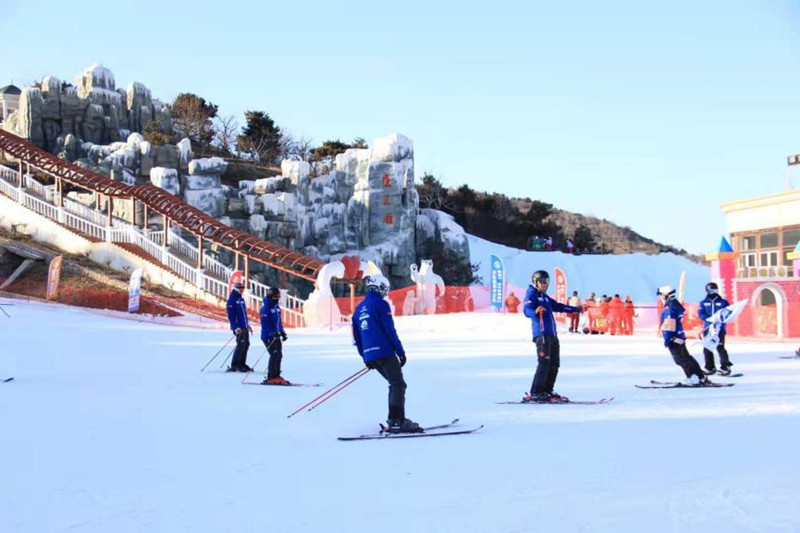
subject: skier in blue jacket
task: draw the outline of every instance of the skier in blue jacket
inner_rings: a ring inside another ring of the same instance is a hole
[[[686,378],[686,385],[695,386],[704,385],[710,383],[696,359],[690,355],[686,346],[686,337],[683,327],[682,321],[686,310],[677,299],[675,289],[668,284],[659,288],[656,294],[661,297],[664,305],[660,318],[660,325],[665,347],[667,347],[675,363],[683,368]]]
[[[387,428],[392,432],[421,432],[420,425],[405,417],[405,391],[407,387],[403,377],[402,368],[406,362],[405,351],[396,332],[389,304],[384,300],[389,290],[389,281],[383,275],[370,275],[364,277],[363,283],[366,289],[365,299],[356,307],[352,319],[352,331],[356,347],[368,368],[377,370],[389,383]]]
[[[549,276],[546,271],[538,270],[532,276],[532,284],[528,287],[523,304],[524,314],[531,319],[532,325],[533,341],[536,345],[537,353],[537,368],[531,385],[530,394],[523,397],[523,402],[552,403],[569,402],[568,398],[562,396],[553,391],[560,365],[560,345],[557,334],[554,312],[571,313],[581,313],[583,308],[566,305],[558,302],[549,297],[546,293],[549,283]]]
[[[269,358],[267,375],[262,384],[275,385],[292,385],[289,381],[281,377],[282,343],[286,341],[288,337],[283,327],[281,317],[281,311],[279,303],[280,297],[280,290],[276,287],[270,287],[260,309],[261,331],[261,339],[270,354]]]
[[[226,309],[231,329],[236,337],[236,345],[228,371],[233,372],[250,372],[252,369],[246,365],[247,354],[249,347],[249,333],[252,333],[252,328],[249,326],[246,305],[242,293],[244,289],[244,283],[237,282],[228,298]]]
[[[700,318],[704,320],[703,333],[705,337],[711,325],[705,321],[718,311],[731,305],[720,295],[718,285],[714,281],[706,284],[705,288],[707,295],[699,304],[698,314]],[[729,355],[725,347],[726,325],[723,321],[714,325],[717,330],[719,341],[717,348],[720,360],[720,369],[718,373],[723,376],[727,376],[731,374],[730,367],[734,365],[730,362]],[[710,375],[716,372],[714,353],[705,347],[703,351],[705,360],[705,374]]]

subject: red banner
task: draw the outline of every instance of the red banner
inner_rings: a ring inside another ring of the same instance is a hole
[[[560,268],[556,267],[554,270],[555,282],[555,300],[563,304],[567,304],[567,292],[566,277],[564,273]],[[558,322],[565,323],[567,322],[568,316],[562,312],[555,315]]]
[[[59,283],[62,264],[63,256],[56,256],[50,263],[48,273],[48,277],[46,294],[46,298],[48,301],[57,297]]]
[[[237,270],[232,273],[229,283],[228,294],[232,291],[235,284],[238,283],[244,283],[244,279],[242,271]]]

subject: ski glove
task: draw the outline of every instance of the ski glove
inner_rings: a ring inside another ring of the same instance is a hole
[[[400,363],[401,368],[406,364],[407,360],[406,355],[404,354],[398,354],[398,358]]]
[[[370,370],[378,368],[374,360],[369,362],[365,362],[365,364],[366,368],[370,369]]]
[[[685,340],[681,338],[673,338],[672,341],[674,343],[681,345],[685,344]]]
[[[234,329],[233,332],[236,337],[239,337],[240,335],[243,331],[243,329],[238,327]]]
[[[285,332],[281,332],[280,334],[282,341],[286,341],[288,337],[286,333]]]

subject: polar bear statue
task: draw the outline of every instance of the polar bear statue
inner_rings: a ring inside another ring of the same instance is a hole
[[[416,283],[416,288],[414,296],[414,314],[435,314],[437,298],[443,297],[445,292],[445,285],[443,279],[438,275],[433,272],[433,261],[428,259],[423,259],[419,268],[414,264],[410,265],[411,279]]]

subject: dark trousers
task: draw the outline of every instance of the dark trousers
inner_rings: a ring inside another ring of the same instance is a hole
[[[267,349],[269,356],[267,379],[279,378],[281,373],[282,349],[282,342],[279,336],[276,336],[271,339],[263,341]]]
[[[234,369],[239,369],[245,366],[246,364],[247,353],[249,348],[249,332],[245,327],[236,338],[236,346],[232,356],[231,367]]]
[[[533,380],[531,388],[531,395],[547,393],[552,393],[558,373],[560,365],[560,344],[557,337],[545,336],[534,338],[537,354],[537,368]]]
[[[682,367],[687,378],[693,375],[698,375],[702,380],[705,376],[698,362],[690,354],[685,344],[678,344],[671,341],[668,348],[676,364]]]
[[[396,420],[401,421],[405,419],[405,391],[407,386],[404,380],[401,366],[397,357],[392,356],[373,361],[374,368],[386,379],[389,384],[388,403],[388,420]]]
[[[719,343],[717,347],[717,352],[719,353],[720,361],[720,368],[724,370],[732,366],[729,359],[728,353],[724,345],[726,333],[719,333]],[[712,370],[716,368],[715,365],[714,354],[709,350],[704,348],[703,352],[705,359],[705,368],[708,370]]]

